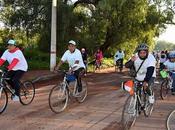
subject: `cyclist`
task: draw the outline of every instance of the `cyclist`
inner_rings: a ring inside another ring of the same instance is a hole
[[[81,51],[82,56],[83,60],[84,63],[86,68],[85,73],[85,77],[87,74],[87,67],[88,63],[87,59],[88,55],[86,50],[84,49],[86,48],[82,48]]]
[[[163,51],[161,51],[160,60],[160,70],[162,70],[163,64],[167,59],[167,56],[165,52]]]
[[[82,56],[80,50],[79,51],[76,47],[76,42],[72,40],[71,39],[68,43],[68,49],[63,55],[60,62],[58,64],[55,68],[55,70],[58,70],[63,63],[67,61],[69,65],[69,66],[74,73],[74,74],[76,77],[78,84],[78,91],[77,95],[78,94],[82,91],[82,87],[80,73],[84,71],[85,70],[85,66],[83,62]]]
[[[5,51],[0,59],[0,66],[2,66],[5,61],[8,61],[9,65],[7,67],[8,73],[7,71],[6,77],[11,79],[7,81],[15,91],[15,96],[12,97],[12,100],[15,101],[19,101],[20,82],[20,80],[25,72],[27,71],[28,67],[27,61],[26,60],[22,52],[16,45],[16,41],[14,40],[9,40],[7,44],[7,50]]]
[[[119,49],[114,56],[114,62],[116,66],[118,63],[119,62],[121,62],[121,66],[119,67],[123,68],[123,65],[124,53],[121,49]]]
[[[161,68],[166,69],[170,72],[169,73],[173,80],[172,86],[172,90],[170,91],[172,91],[172,95],[175,95],[175,72],[174,74],[175,70],[175,52],[173,51],[169,53],[169,61],[168,59],[165,63],[164,61],[164,66]]]
[[[135,75],[135,79],[139,81],[143,82],[143,86],[146,91],[149,95],[149,101],[150,103],[154,103],[154,96],[152,92],[151,87],[153,85],[155,77],[156,77],[156,60],[152,54],[150,53],[149,52],[149,48],[144,42],[137,47],[137,53],[125,64],[126,68],[130,68],[134,67],[136,72],[137,72]],[[138,69],[138,72],[137,71]]]
[[[95,69],[99,68],[101,65],[103,57],[103,54],[101,50],[99,49],[101,48],[98,48],[94,55],[95,59],[95,63],[96,67]]]

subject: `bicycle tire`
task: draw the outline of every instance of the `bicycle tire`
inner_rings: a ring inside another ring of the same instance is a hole
[[[85,98],[86,100],[87,94],[87,86],[88,86],[86,81],[82,81],[84,80],[80,81],[82,82],[82,93],[81,91],[80,96],[76,97],[76,100],[80,103],[84,102]]]
[[[20,97],[20,103],[23,105],[29,105],[33,100],[35,96],[35,88],[34,84],[30,81],[23,81],[25,82],[21,83],[20,88],[20,94],[19,99]]]
[[[149,117],[152,113],[154,106],[154,102],[153,104],[149,103],[149,96],[146,92],[144,95],[144,111],[143,109],[144,115],[145,117]],[[153,94],[154,96],[154,93]]]
[[[5,110],[7,106],[8,102],[8,96],[6,90],[3,88],[1,88],[0,93],[0,114],[2,114]],[[3,96],[5,100],[3,104],[2,101],[2,100]],[[1,106],[2,103],[2,108]]]
[[[138,100],[133,98],[137,98],[135,97],[130,95],[126,100],[125,103],[122,113],[122,118],[121,122],[122,124],[122,128],[125,130],[129,130],[134,124],[136,120],[138,111],[137,109],[138,109],[137,105],[137,101]],[[135,102],[134,104],[130,104],[134,102]],[[135,106],[130,106],[130,105],[134,105]],[[133,110],[130,109],[132,108]],[[133,101],[135,100],[136,100],[136,101]]]
[[[160,96],[162,100],[166,99],[168,94],[169,89],[168,86],[168,80],[166,79],[164,80],[163,81],[161,85],[160,92]]]
[[[63,90],[63,87],[61,85],[58,85],[54,86],[51,90],[49,94],[49,100],[48,98],[49,102],[49,106],[52,111],[53,112],[57,114],[63,111],[65,111],[63,110],[67,107],[69,95],[68,96],[68,91],[67,89]],[[60,98],[59,96],[59,93],[62,94]]]

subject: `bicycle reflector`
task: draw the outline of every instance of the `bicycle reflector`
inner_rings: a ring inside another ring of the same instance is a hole
[[[134,84],[133,80],[130,80],[123,82],[122,85],[123,90],[127,91],[127,93],[128,91],[130,95],[133,95],[134,93]]]
[[[168,73],[167,72],[162,70],[161,72],[160,70],[160,74],[162,78],[167,78],[168,77]]]

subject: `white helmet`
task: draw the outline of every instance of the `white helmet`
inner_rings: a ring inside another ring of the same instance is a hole
[[[71,40],[67,43],[71,44],[76,45],[76,42],[72,40]]]

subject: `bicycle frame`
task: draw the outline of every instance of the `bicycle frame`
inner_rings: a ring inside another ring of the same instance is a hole
[[[67,90],[66,89],[70,92],[69,88],[70,86],[68,82],[67,81],[66,74],[67,76],[66,72],[63,79],[63,83],[62,81],[61,86],[63,86],[63,91]],[[73,96],[75,97],[77,88],[76,85],[77,87],[77,79],[75,80],[74,89],[72,95]],[[70,81],[70,83],[71,83],[71,82]],[[69,96],[70,96],[70,95],[69,94]]]

